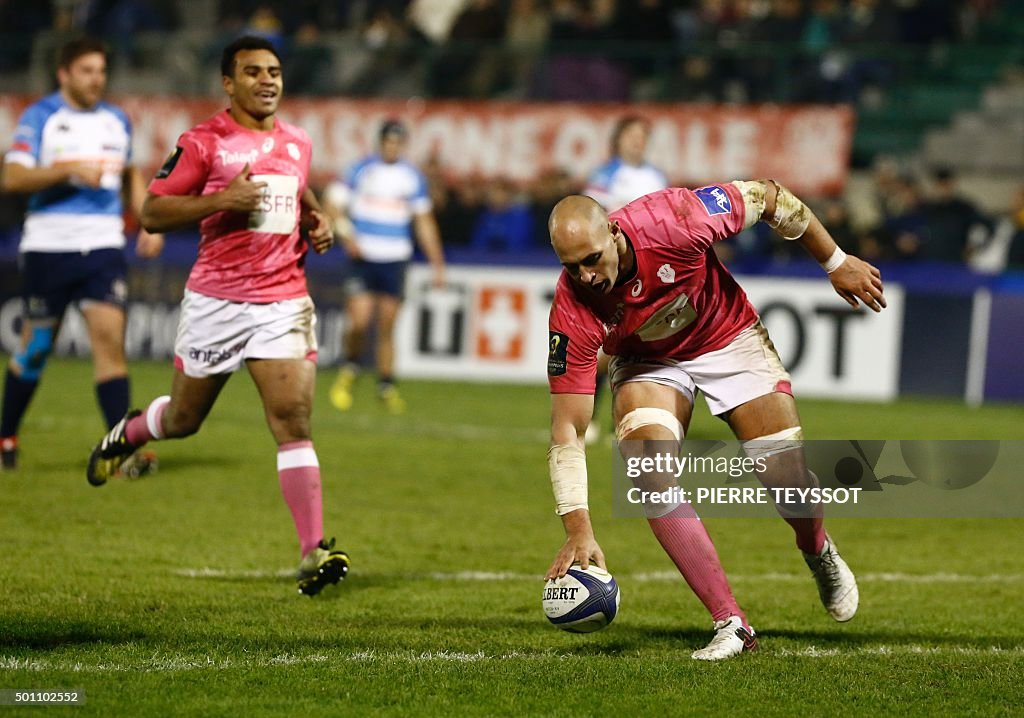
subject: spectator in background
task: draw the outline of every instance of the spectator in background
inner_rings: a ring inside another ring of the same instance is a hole
[[[529,195],[535,221],[533,235],[540,244],[548,242],[547,220],[555,205],[563,198],[569,195],[578,193],[581,189],[567,169],[554,167],[542,171],[529,188]]]
[[[297,31],[293,39],[292,48],[288,56],[290,93],[294,95],[323,95],[330,94],[333,88],[333,60],[330,47],[321,40],[320,32],[316,24],[310,22],[302,25]]]
[[[908,175],[896,179],[890,189],[890,194],[886,207],[886,214],[880,229],[880,253],[885,257],[900,260],[916,259],[925,257],[923,248],[928,242],[929,227],[920,190],[915,180]]]
[[[446,244],[465,246],[470,244],[476,221],[484,205],[484,183],[481,178],[473,176],[463,178],[449,188],[449,200],[444,208],[443,213],[439,212],[439,223],[445,227]]]
[[[934,185],[932,198],[926,202],[923,209],[927,227],[927,237],[920,256],[925,259],[959,263],[963,263],[967,258],[967,250],[971,232],[986,232],[989,222],[973,204],[959,195],[956,185],[956,176],[950,168],[939,168],[933,174]]]
[[[512,182],[504,178],[496,178],[489,183],[486,193],[485,205],[478,218],[471,239],[471,249],[504,253],[522,253],[532,248],[533,217],[528,206],[517,193]]]
[[[284,25],[274,8],[269,4],[261,4],[253,11],[248,20],[248,24],[244,29],[244,34],[263,38],[270,42],[278,52],[282,52],[285,41]]]
[[[24,2],[24,0],[0,0],[0,30],[5,36],[0,51],[0,72],[19,72],[25,70],[29,65],[32,53],[32,43],[37,34],[52,27],[54,23],[54,13],[50,2]]]
[[[552,20],[549,42],[550,58],[545,75],[549,82],[546,92],[548,99],[587,101],[624,101],[629,99],[630,93],[628,73],[620,61],[607,57],[605,53],[595,53],[593,49],[616,43],[616,33],[613,25],[615,4],[612,0],[554,0],[552,8]]]
[[[995,222],[991,232],[981,233],[976,232],[972,233],[969,244],[969,266],[975,271],[993,274],[1001,272],[1007,269],[1016,270],[1024,269],[1024,185],[1014,192],[1009,210]]]
[[[592,197],[609,212],[614,211],[631,201],[651,192],[666,188],[668,184],[664,173],[646,160],[647,145],[651,128],[648,119],[638,115],[626,115],[618,120],[613,130],[610,142],[610,159],[591,174],[584,194]]]
[[[381,125],[379,151],[362,160],[349,169],[343,181],[335,181],[327,188],[325,208],[335,223],[351,261],[351,273],[346,282],[347,304],[346,360],[329,392],[330,402],[340,411],[347,411],[353,404],[352,390],[359,371],[364,345],[374,312],[377,316],[376,359],[378,396],[390,413],[404,413],[405,404],[394,383],[394,326],[403,298],[405,269],[413,253],[413,233],[434,270],[434,287],[444,287],[445,267],[438,227],[434,217],[425,177],[416,167],[402,158],[409,135],[405,125],[391,118]]]
[[[442,54],[432,68],[432,84],[435,95],[445,97],[486,97],[494,85],[500,69],[501,56],[497,49],[505,33],[505,20],[496,0],[470,0],[456,19],[449,33],[447,47],[442,50]]]
[[[550,17],[547,11],[541,7],[537,0],[512,0],[505,28],[505,51],[508,58],[507,67],[512,96],[520,98],[532,95],[535,84],[539,61],[550,32]]]
[[[1008,218],[1004,220],[1012,233],[1008,250],[1007,263],[1007,268],[1018,271],[1024,270],[1024,185],[1016,191]]]
[[[617,39],[624,44],[627,50],[635,48],[644,52],[631,53],[625,60],[631,70],[633,82],[648,78],[657,71],[662,64],[668,62],[674,36],[671,13],[667,0],[638,0],[634,2],[620,2],[616,5],[613,25]]]

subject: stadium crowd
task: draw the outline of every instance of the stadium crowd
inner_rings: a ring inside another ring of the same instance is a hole
[[[367,95],[402,93],[446,97],[502,97],[556,100],[686,99],[692,101],[856,101],[886,88],[905,70],[892,53],[901,46],[934,47],[974,38],[980,23],[1007,0],[565,0],[202,0],[187,4],[170,0],[59,0],[28,4],[14,0],[0,0],[0,26],[10,39],[0,51],[0,66],[11,71],[27,68],[33,52],[29,39],[43,33],[86,32],[109,39],[116,61],[144,64],[141,38],[147,33],[167,33],[190,29],[205,36],[199,56],[210,67],[224,40],[251,33],[271,40],[293,72],[292,93]],[[207,15],[214,25],[199,26]]]

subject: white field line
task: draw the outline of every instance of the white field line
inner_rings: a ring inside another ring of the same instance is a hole
[[[962,583],[967,584],[1018,583],[1024,581],[1024,574],[965,574],[953,573],[913,574],[897,572],[878,572],[857,574],[858,583],[950,584]],[[540,575],[514,572],[462,571],[397,574],[398,578],[405,580],[421,580],[443,582],[472,582],[535,581],[540,579]],[[225,570],[206,567],[195,569],[176,569],[172,574],[188,578],[235,579],[263,579],[292,577],[295,571],[283,569],[276,571],[244,570]],[[810,574],[769,572],[758,574],[736,574],[729,577],[731,581],[748,582],[805,582]],[[659,571],[616,575],[622,580],[642,583],[653,582],[665,582],[681,580],[680,575],[673,571]],[[369,576],[396,576],[377,572],[361,574]]]
[[[413,436],[467,440],[502,440],[514,443],[541,443],[550,441],[550,430],[543,428],[504,427],[442,422],[425,420],[405,421],[395,425],[390,425],[375,417],[364,415],[355,415],[346,419],[345,427],[377,434],[397,434],[405,436]]]
[[[88,661],[0,656],[0,670],[33,673],[45,672],[96,673],[164,673],[199,671],[248,670],[258,668],[269,668],[345,662],[376,664],[463,663],[523,662],[541,660],[590,660],[591,656],[577,656],[569,652],[511,652],[491,655],[480,651],[472,653],[445,650],[385,652],[368,650],[335,654],[318,653],[306,655],[285,654],[262,657],[225,657],[170,655],[158,655],[134,661]],[[997,647],[931,646],[909,645],[882,645],[851,648],[821,648],[814,646],[796,649],[763,647],[754,658],[792,657],[817,659],[862,656],[908,656],[912,655],[935,656],[1024,656],[1024,646],[1005,648]]]

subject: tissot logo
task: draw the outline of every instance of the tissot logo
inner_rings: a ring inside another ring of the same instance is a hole
[[[217,154],[224,166],[237,164],[241,165],[247,163],[251,164],[255,162],[259,154],[257,150],[254,149],[248,152],[231,152],[224,150],[218,150]]]

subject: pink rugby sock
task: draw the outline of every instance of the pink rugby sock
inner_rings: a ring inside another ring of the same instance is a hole
[[[712,541],[704,526],[691,505],[682,503],[664,517],[647,519],[652,531],[691,588],[710,613],[714,621],[720,621],[734,615],[740,616],[747,626],[746,616],[739,607],[734,597]]]
[[[819,516],[798,518],[792,517],[784,517],[785,521],[792,527],[795,533],[797,546],[805,553],[816,555],[820,554],[826,539],[825,531],[823,525],[823,518]]]
[[[126,439],[135,447],[139,447],[152,440],[158,440],[164,438],[161,422],[164,413],[170,401],[170,396],[162,396],[153,400],[142,414],[128,421],[125,430]]]
[[[319,464],[312,440],[284,443],[278,446],[277,462],[280,485],[285,500],[292,514],[300,542],[301,555],[304,556],[317,546],[323,538],[322,497]]]

